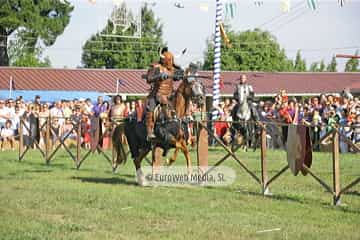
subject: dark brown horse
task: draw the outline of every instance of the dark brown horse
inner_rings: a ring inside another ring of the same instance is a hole
[[[189,68],[186,69],[182,81],[178,87],[169,107],[157,107],[158,111],[155,130],[157,138],[151,142],[147,140],[145,123],[139,123],[130,119],[125,122],[124,128],[136,170],[139,185],[144,185],[144,178],[141,169],[141,162],[151,150],[152,152],[152,160],[153,166],[158,166],[162,163],[158,162],[161,157],[166,155],[167,151],[171,148],[175,148],[174,154],[168,163],[169,165],[175,162],[180,149],[186,158],[188,172],[191,172],[191,161],[189,151],[187,147],[187,123],[186,118],[189,112],[191,102],[201,105],[204,104],[205,96],[205,88],[198,79],[196,73],[197,69],[194,65],[190,64]],[[122,163],[126,159],[121,159],[123,155],[122,145],[120,144],[118,131],[120,131],[120,127],[117,127],[114,132],[113,139],[115,149],[119,157],[118,162]]]

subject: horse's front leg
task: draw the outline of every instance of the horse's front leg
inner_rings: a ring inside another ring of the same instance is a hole
[[[178,153],[180,149],[179,147],[176,147],[173,153],[172,158],[171,156],[169,160],[168,158],[166,162],[167,166],[171,166],[176,160],[178,155]]]
[[[145,150],[141,151],[138,157],[134,159],[134,163],[136,171],[137,181],[140,186],[145,186],[147,185],[146,182],[144,175],[141,169],[141,163],[142,161],[146,156],[149,152],[151,150]]]
[[[192,171],[192,165],[189,151],[187,147],[186,143],[184,139],[182,139],[180,143],[181,149],[186,159],[187,167],[187,171],[188,175],[191,175]]]
[[[154,175],[159,173],[160,172],[161,164],[162,157],[163,153],[164,150],[160,147],[157,146],[153,148],[152,153],[152,174]]]

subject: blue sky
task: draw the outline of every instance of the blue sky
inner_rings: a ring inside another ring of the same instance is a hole
[[[264,30],[269,30],[277,39],[280,44],[286,51],[289,58],[294,58],[298,49],[300,49],[308,64],[324,59],[327,64],[333,55],[338,53],[353,54],[356,49],[360,49],[360,0],[347,0],[345,6],[341,8],[336,0],[318,1],[318,8],[312,12],[307,6],[305,0],[290,0],[291,8],[289,13],[282,13],[280,9],[280,0],[264,0],[261,6],[255,5],[253,0],[231,0],[236,3],[237,9],[234,19],[229,21],[234,31],[243,31],[259,27]],[[188,47],[188,53],[178,61],[183,65],[202,59],[206,40],[214,31],[215,0],[198,0],[194,1],[186,0],[182,1],[162,0],[154,1],[146,0],[146,2],[156,2],[152,8],[156,16],[162,21],[164,33],[163,39],[168,43],[169,48],[175,52],[180,52],[183,48]],[[69,0],[75,6],[70,23],[63,34],[59,37],[54,45],[47,48],[44,54],[49,56],[54,67],[65,67],[74,68],[81,65],[82,44],[94,33],[101,30],[104,26],[113,6],[113,0],[98,0],[93,4],[86,0]],[[139,5],[139,0],[126,0],[127,5],[134,7]],[[338,58],[338,69],[342,70],[346,60]],[[174,7],[174,2],[181,2],[185,8],[178,8]],[[208,6],[208,11],[201,10],[199,5]]]

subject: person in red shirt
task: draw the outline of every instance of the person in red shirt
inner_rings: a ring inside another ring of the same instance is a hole
[[[215,121],[214,126],[214,132],[217,137],[221,139],[223,139],[223,138],[227,131],[229,127],[229,123],[227,122],[223,122],[227,119],[226,118],[224,113],[222,113],[219,120],[221,121]]]

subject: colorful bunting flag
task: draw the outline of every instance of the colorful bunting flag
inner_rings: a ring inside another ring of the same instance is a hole
[[[229,38],[227,36],[226,32],[225,31],[223,23],[221,21],[220,26],[220,33],[223,40],[226,46],[230,48],[231,46],[232,48]]]
[[[308,7],[312,10],[315,11],[317,7],[318,3],[317,5],[317,0],[307,0]]]
[[[236,13],[237,6],[236,2],[228,2],[226,3],[225,4],[225,18],[228,18],[233,19],[235,17]]]
[[[346,0],[338,0],[338,2],[340,5],[340,7],[343,7],[345,4]]]

